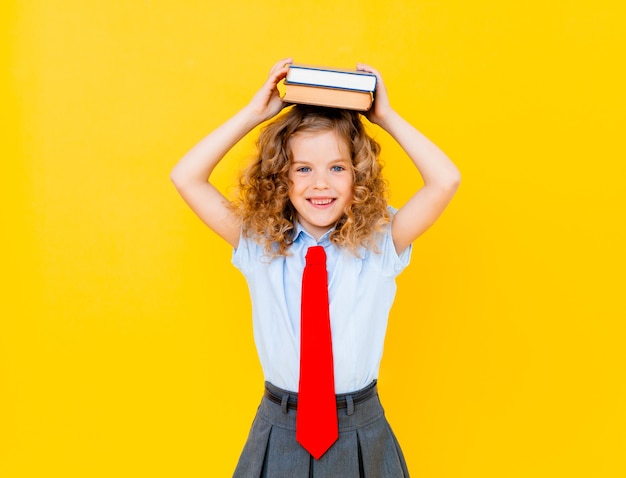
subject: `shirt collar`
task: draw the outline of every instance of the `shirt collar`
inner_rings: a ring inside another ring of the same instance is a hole
[[[294,243],[300,241],[305,240],[309,240],[317,244],[321,244],[325,242],[329,242],[328,236],[336,229],[333,227],[326,231],[322,237],[317,241],[306,231],[300,222],[296,220],[295,223],[295,232]]]

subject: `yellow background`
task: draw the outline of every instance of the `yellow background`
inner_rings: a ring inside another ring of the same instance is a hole
[[[381,395],[414,477],[626,477],[624,245],[626,241],[625,188],[624,6],[622,1],[386,1],[126,1],[4,1],[0,17],[2,58],[2,267],[0,337],[0,477],[215,477],[231,475],[261,395],[262,379],[252,340],[247,289],[241,274],[230,265],[230,249],[199,222],[178,197],[168,178],[171,167],[194,143],[243,106],[261,84],[274,60],[291,55],[299,62],[349,67],[362,60],[382,70],[396,108],[444,149],[463,171],[462,188],[438,224],[416,242],[411,266],[399,279],[399,293],[391,316],[380,380]],[[394,206],[399,206],[419,186],[419,175],[387,135],[379,131]],[[249,136],[220,166],[215,176],[226,192],[253,145]]]

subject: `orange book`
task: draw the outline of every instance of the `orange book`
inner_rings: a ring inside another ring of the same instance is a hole
[[[312,86],[285,83],[285,93],[282,100],[287,103],[298,103],[363,111],[369,110],[373,102],[373,96],[371,92]]]

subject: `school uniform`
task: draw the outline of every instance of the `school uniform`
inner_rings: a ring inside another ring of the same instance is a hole
[[[395,277],[410,263],[411,246],[398,255],[393,244],[390,225],[379,237],[376,251],[362,249],[357,256],[346,250],[334,246],[328,238],[330,231],[317,241],[297,223],[295,238],[288,255],[268,259],[263,246],[242,235],[238,247],[234,252],[232,262],[244,275],[247,281],[252,303],[254,339],[266,382],[266,389],[233,477],[254,478],[258,477],[287,478],[355,477],[394,478],[408,476],[405,460],[383,412],[376,386],[389,313],[396,291]],[[328,285],[335,391],[337,395],[339,438],[319,460],[313,459],[295,439],[295,422],[299,381],[301,281],[307,248],[316,245],[323,246],[327,256]]]

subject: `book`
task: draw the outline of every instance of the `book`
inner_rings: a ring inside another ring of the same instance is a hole
[[[285,93],[281,100],[287,103],[296,103],[355,110],[361,111],[365,111],[369,110],[373,102],[373,96],[371,92],[312,86],[285,83]]]
[[[368,110],[372,105],[376,83],[376,76],[370,73],[356,70],[337,69],[302,65],[291,65],[284,81],[285,91],[283,101],[289,103],[299,103],[364,111]]]
[[[288,84],[296,84],[332,88],[372,92],[376,89],[376,76],[371,73],[355,70],[339,69],[293,64],[291,64],[285,82]]]

